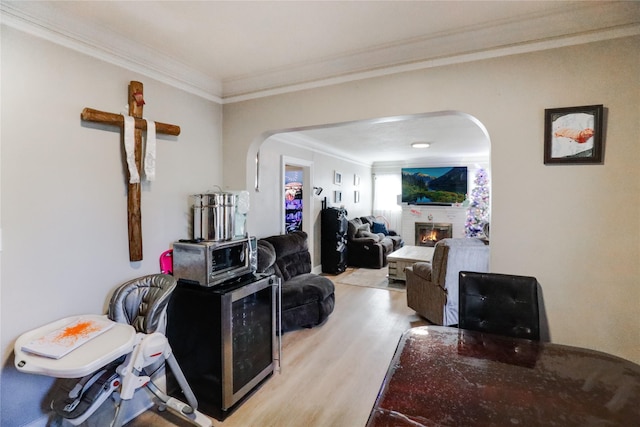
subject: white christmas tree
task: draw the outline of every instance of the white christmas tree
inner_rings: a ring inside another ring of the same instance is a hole
[[[467,213],[467,217],[465,225],[465,233],[466,237],[476,237],[482,235],[484,225],[488,223],[489,215],[489,193],[487,172],[483,169],[478,169],[474,180],[475,186],[472,191]]]

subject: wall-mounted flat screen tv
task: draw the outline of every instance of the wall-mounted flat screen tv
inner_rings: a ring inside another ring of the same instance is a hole
[[[405,203],[419,205],[437,205],[448,206],[457,203],[462,203],[465,199],[468,192],[467,167],[426,167],[422,168],[402,168],[402,202]]]

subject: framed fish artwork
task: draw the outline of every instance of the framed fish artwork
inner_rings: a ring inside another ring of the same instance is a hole
[[[545,109],[544,164],[603,164],[603,146],[604,142],[603,123],[604,109],[603,105],[592,105],[588,106]]]

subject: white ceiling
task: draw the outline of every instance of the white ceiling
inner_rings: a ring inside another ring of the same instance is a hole
[[[640,34],[640,1],[295,1],[4,1],[0,3],[3,23],[132,70],[217,102],[226,103],[390,73]],[[299,135],[303,139],[329,137],[340,144],[355,140],[367,140],[378,148],[372,152],[401,151],[389,147],[415,139],[449,140],[445,132],[437,134],[392,120],[392,124],[367,124],[360,132],[380,126],[375,132],[356,138],[354,126],[341,126],[339,133],[326,129]],[[420,123],[437,127],[433,117]],[[362,151],[351,156],[368,161]],[[432,146],[434,152],[446,144],[438,142]],[[470,147],[457,147],[465,153],[474,150]],[[401,131],[406,133],[400,137],[394,136]]]
[[[411,165],[423,166],[425,159],[433,166],[450,166],[489,162],[490,142],[484,127],[469,115],[457,112],[436,113],[382,118],[375,120],[366,120],[308,129],[299,129],[292,132],[278,134],[273,137],[295,145],[313,149],[342,158],[346,158],[369,165],[376,163],[381,164],[400,163],[404,166]],[[413,142],[426,142],[431,145],[423,150],[410,147]]]

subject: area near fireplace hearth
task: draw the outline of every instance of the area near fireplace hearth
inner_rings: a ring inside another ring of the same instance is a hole
[[[465,207],[452,206],[426,206],[409,205],[403,206],[401,224],[402,235],[408,245],[433,247],[436,242],[444,238],[456,238],[465,236],[465,225],[467,210]]]

